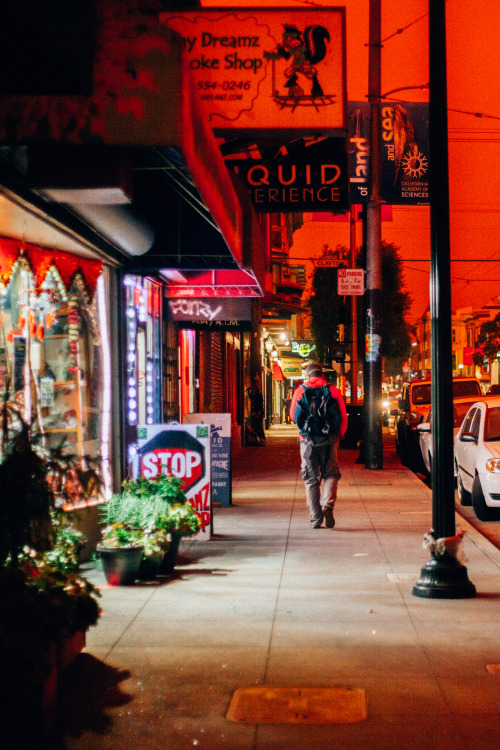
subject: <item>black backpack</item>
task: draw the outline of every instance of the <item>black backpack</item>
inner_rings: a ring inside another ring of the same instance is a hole
[[[294,416],[301,436],[310,444],[316,446],[326,445],[331,442],[332,437],[338,434],[341,421],[340,409],[337,399],[333,397],[327,385],[316,387],[303,385],[303,394],[297,403]]]

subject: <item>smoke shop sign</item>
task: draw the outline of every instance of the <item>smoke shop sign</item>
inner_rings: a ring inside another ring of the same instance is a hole
[[[316,132],[346,131],[345,40],[345,8],[290,8],[269,10],[260,8],[217,10],[200,9],[195,11],[167,12],[160,13],[160,20],[182,36],[185,50],[185,64],[194,81],[195,91],[211,125],[216,130],[232,130],[300,129]]]

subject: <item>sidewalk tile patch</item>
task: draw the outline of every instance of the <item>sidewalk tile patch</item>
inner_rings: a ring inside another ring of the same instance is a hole
[[[376,481],[370,480],[372,481],[350,481],[349,484],[351,486],[369,486],[373,487],[384,486],[392,486],[393,483],[390,481]]]
[[[367,718],[365,691],[361,689],[349,688],[290,688],[265,686],[235,690],[226,717],[228,721],[253,724],[339,724],[359,722]]]
[[[418,578],[418,574],[413,573],[411,574],[403,574],[387,573],[386,575],[388,580],[393,583],[415,582]]]

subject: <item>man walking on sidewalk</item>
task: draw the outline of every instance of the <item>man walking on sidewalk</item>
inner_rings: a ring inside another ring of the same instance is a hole
[[[337,487],[340,474],[337,458],[338,443],[345,433],[348,422],[344,400],[339,389],[333,385],[328,386],[320,363],[310,363],[306,369],[307,382],[295,390],[290,407],[290,416],[299,428],[299,438],[301,461],[301,475],[305,482],[307,502],[312,528],[321,528],[324,519],[326,528],[333,528],[335,524],[333,512],[337,496]],[[321,491],[321,479],[325,482]]]

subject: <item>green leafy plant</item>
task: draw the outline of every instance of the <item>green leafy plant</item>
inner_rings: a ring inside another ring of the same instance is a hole
[[[123,491],[114,495],[102,510],[102,520],[107,524],[121,524],[132,529],[140,529],[143,533],[146,554],[149,547],[157,545],[162,538],[159,534],[167,535],[175,533],[183,537],[192,536],[200,531],[201,523],[195,511],[187,500],[181,481],[177,477],[162,475],[155,479],[139,477],[135,480],[128,480],[123,483]]]
[[[118,522],[114,522],[105,526],[102,530],[102,544],[107,547],[115,548],[124,547],[140,547],[144,546],[144,540],[145,534],[143,530],[139,528],[134,528],[127,524]]]
[[[171,505],[178,503],[183,503],[188,502],[183,488],[182,481],[175,476],[161,474],[153,479],[149,479],[140,475],[136,480],[126,480],[122,485],[124,490],[132,496],[139,498],[149,498],[152,496],[158,497],[164,502]]]
[[[2,490],[0,497],[0,563],[8,562],[11,567],[16,567],[23,549],[27,546],[39,552],[45,552],[53,547],[57,534],[55,510],[69,502],[75,503],[98,495],[102,484],[99,460],[89,457],[80,457],[62,445],[50,448],[45,445],[43,433],[37,430],[37,419],[33,418],[30,424],[24,420],[19,409],[13,403],[7,386],[0,408],[0,486]]]
[[[188,503],[184,504],[176,504],[171,506],[169,514],[169,529],[171,533],[176,533],[183,537],[189,537],[198,533],[201,527],[201,522],[199,517],[191,505]]]

